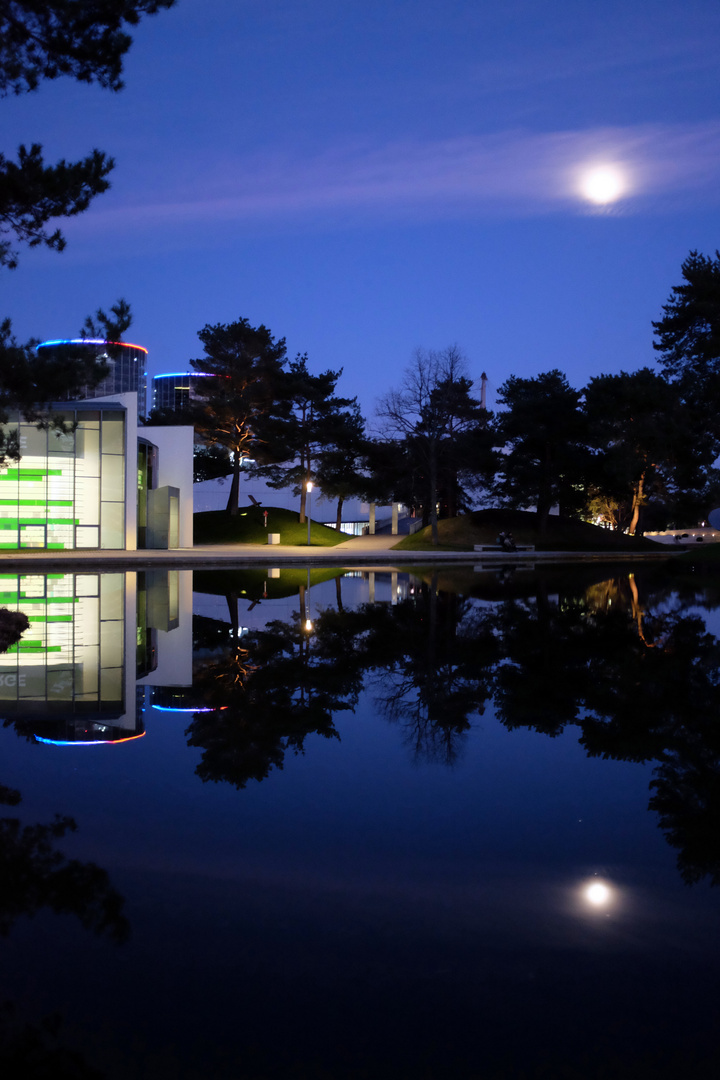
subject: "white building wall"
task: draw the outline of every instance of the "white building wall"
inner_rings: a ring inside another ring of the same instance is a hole
[[[169,631],[157,629],[157,667],[143,678],[137,680],[138,685],[157,686],[192,686],[193,637],[192,633],[193,595],[193,571],[168,571],[167,575],[177,574],[178,590],[178,626]]]
[[[193,426],[156,426],[148,425],[141,428],[141,434],[158,447],[158,475],[156,487],[168,486],[178,488],[180,492],[179,543],[181,548],[191,548],[193,544],[193,466],[194,431]]]

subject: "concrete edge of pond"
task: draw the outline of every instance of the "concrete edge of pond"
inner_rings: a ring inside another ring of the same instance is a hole
[[[205,569],[225,566],[246,567],[265,565],[305,566],[309,563],[338,567],[396,567],[400,565],[437,563],[448,564],[471,564],[478,572],[504,566],[532,569],[537,565],[547,563],[668,561],[681,552],[676,549],[658,551],[628,552],[571,552],[495,553],[395,550],[389,545],[368,550],[364,545],[348,548],[343,544],[334,548],[316,547],[305,548],[274,545],[233,545],[201,546],[190,549],[122,551],[96,550],[0,552],[0,571],[77,569],[141,569],[159,566],[178,569]]]

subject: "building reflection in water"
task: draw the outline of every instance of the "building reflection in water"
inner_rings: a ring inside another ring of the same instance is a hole
[[[20,641],[0,656],[0,707],[6,720],[14,722],[20,732],[41,742],[63,745],[92,745],[124,742],[144,736],[143,712],[152,686],[190,686],[192,663],[192,572],[171,570],[144,572],[28,574],[0,575],[0,605],[26,613],[31,624]]]

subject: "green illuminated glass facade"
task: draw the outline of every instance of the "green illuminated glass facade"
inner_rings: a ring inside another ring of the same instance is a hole
[[[21,421],[4,425],[6,432],[18,431],[21,460],[0,468],[0,549],[32,548],[53,549],[97,548],[120,549],[125,547],[126,420],[124,411],[117,407],[108,409],[75,407],[63,410],[62,415],[71,430],[66,434],[42,430]]]

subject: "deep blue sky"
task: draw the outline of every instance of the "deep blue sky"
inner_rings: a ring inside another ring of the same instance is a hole
[[[36,94],[2,102],[4,152],[23,142],[43,142],[49,157],[76,158],[97,146],[117,157],[112,190],[66,228],[66,253],[28,252],[14,273],[4,272],[1,314],[10,314],[20,337],[75,336],[88,313],[125,295],[136,314],[129,338],[150,348],[150,373],[183,369],[201,350],[195,334],[204,324],[246,317],[287,338],[289,354],[308,351],[312,370],[343,366],[342,392],[358,395],[368,415],[377,396],[398,382],[416,347],[462,346],[475,378],[485,369],[495,389],[511,374],[527,376],[559,366],[578,387],[594,374],[632,369],[654,361],[651,328],[690,248],[710,253],[720,246],[720,8],[715,0],[567,2],[452,0],[180,0],[177,8],[141,23],[126,65],[126,89],[118,95],[65,80],[44,84]],[[578,175],[586,165],[621,165],[630,187],[611,207],[595,208],[577,194]]]

